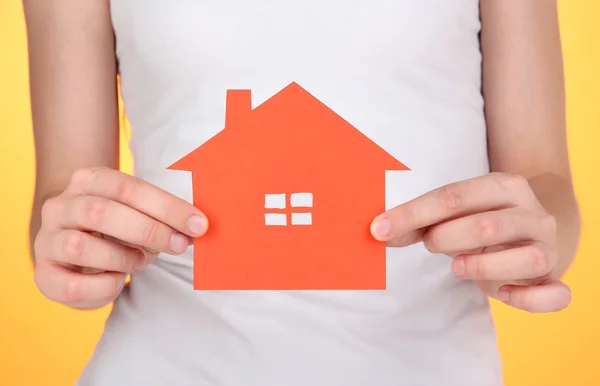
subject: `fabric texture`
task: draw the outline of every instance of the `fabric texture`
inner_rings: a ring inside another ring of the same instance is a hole
[[[251,89],[254,107],[295,81],[406,166],[411,170],[386,173],[386,208],[390,208],[447,183],[488,173],[484,103],[481,92],[481,68],[479,0],[375,0],[359,2],[336,0],[273,1],[147,0],[111,1],[123,95],[132,130],[131,146],[136,175],[192,203],[191,173],[166,169],[223,129],[227,89]],[[421,243],[408,248],[387,248],[387,289],[382,291],[193,291],[192,250],[181,256],[161,255],[153,265],[133,276],[131,284],[117,299],[98,346],[78,382],[78,386],[243,386],[502,386],[502,369],[488,299],[473,283],[456,279],[450,272],[450,257],[429,253]]]

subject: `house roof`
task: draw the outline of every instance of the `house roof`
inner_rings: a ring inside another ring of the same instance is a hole
[[[408,168],[294,81],[276,94],[254,109],[251,108],[251,90],[228,90],[227,97],[225,127],[222,131],[168,168],[172,170],[195,171],[202,165],[210,164],[212,169],[220,164],[213,158],[224,157],[234,157],[244,152],[239,149],[268,152],[276,146],[303,146],[310,147],[306,152],[329,152],[332,157],[342,157],[350,164],[360,164],[362,170],[408,170]]]

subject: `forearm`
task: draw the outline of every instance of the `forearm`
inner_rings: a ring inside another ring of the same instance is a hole
[[[60,194],[62,190],[57,189],[51,193],[44,192],[36,190],[31,211],[29,226],[29,238],[30,256],[34,265],[35,265],[35,261],[34,244],[36,237],[41,227],[42,221],[42,208],[45,202],[49,199]]]
[[[41,214],[39,209],[34,205],[32,209],[29,226],[29,244],[30,256],[33,264],[35,265],[35,255],[34,250],[35,252],[34,244],[37,234],[41,227]]]
[[[566,145],[565,100],[561,44],[556,3],[551,1],[545,2],[526,0],[515,3],[497,0],[481,1],[482,22],[483,90],[486,102],[485,110],[488,129],[488,140],[491,171],[523,175],[527,178],[538,199],[548,212],[557,219],[557,240],[560,259],[556,272],[559,277],[564,274],[572,262],[578,243],[580,226],[578,209],[571,182],[568,149]]]
[[[558,279],[565,274],[572,262],[578,247],[580,232],[580,217],[578,205],[576,199],[571,182],[560,176],[553,174],[544,174],[529,179],[530,186],[536,195],[538,199],[548,212],[555,217],[557,225],[557,247],[559,255],[559,261],[555,271],[555,275]]]
[[[23,0],[23,7],[26,21],[29,62],[29,79],[36,162],[36,176],[35,193],[30,222],[30,248],[33,257],[33,244],[41,225],[41,213],[44,203],[50,198],[62,193],[68,184],[74,171],[82,168],[103,165],[116,168],[118,164],[119,146],[119,118],[118,113],[117,72],[114,35],[108,2],[99,0],[82,2],[74,0],[57,0],[50,2]]]

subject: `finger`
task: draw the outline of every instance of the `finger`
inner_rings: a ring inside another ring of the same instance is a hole
[[[516,208],[485,212],[459,218],[430,227],[422,238],[426,247],[431,253],[441,253],[452,255],[496,245],[511,244],[534,240],[539,240],[541,231],[539,217],[527,210]]]
[[[372,224],[371,231],[376,239],[382,241],[388,241],[402,237],[416,230],[458,217],[485,211],[503,209],[535,201],[534,196],[525,178],[493,173],[488,175],[450,184],[434,190],[394,208],[377,217]]]
[[[533,313],[537,313],[558,312],[568,307],[571,302],[571,292],[568,286],[558,280],[554,280],[535,286],[504,286],[499,289],[498,299],[509,305],[522,310]]]
[[[423,237],[425,234],[426,229],[417,229],[419,230],[412,231],[400,237],[394,238],[386,242],[387,247],[404,247],[412,245],[417,243],[423,241]]]
[[[152,263],[159,253],[159,252],[152,250],[148,248],[121,240],[109,235],[103,234],[99,232],[91,232],[91,234],[97,237],[101,238],[110,242],[125,246],[140,251],[144,255],[145,261],[145,266]]]
[[[191,237],[199,237],[207,231],[208,221],[205,215],[197,208],[188,202],[165,191],[143,180],[109,168],[101,167],[81,170],[74,174],[68,190],[76,194],[85,195],[100,196],[120,203],[143,213]]]
[[[122,245],[117,244],[94,236],[87,233],[75,230],[66,230],[58,233],[54,238],[53,248],[54,261],[64,264],[72,264],[80,267],[91,268],[96,270],[129,273],[134,272],[143,268],[146,262],[146,257],[142,251]]]
[[[62,266],[44,261],[37,265],[34,276],[36,284],[42,294],[51,300],[77,308],[94,308],[101,307],[110,303],[120,292],[123,288],[127,274],[115,272],[105,272],[94,274],[85,274],[73,272]]]
[[[459,278],[473,280],[523,280],[540,278],[549,274],[555,266],[557,258],[553,252],[544,244],[539,242],[534,242],[530,244],[495,252],[466,255],[461,255],[454,258],[451,268],[453,273]]]
[[[69,205],[65,205],[62,215],[57,221],[62,228],[86,230],[99,232],[138,246],[154,251],[175,254],[182,254],[188,247],[188,237],[174,230],[170,227],[146,215],[118,202],[97,196],[77,196],[70,199]]]

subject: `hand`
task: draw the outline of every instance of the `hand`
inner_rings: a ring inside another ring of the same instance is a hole
[[[451,267],[454,274],[461,279],[474,280],[486,294],[514,307],[531,312],[554,312],[567,307],[570,302],[570,289],[562,283],[554,272],[559,258],[557,248],[556,220],[540,204],[525,178],[508,174],[492,173],[485,176],[454,183],[432,191],[396,207],[377,217],[371,225],[371,232],[376,239],[387,242],[389,247],[401,247],[422,241],[429,252],[445,254],[453,258]]]
[[[190,237],[198,237],[205,233],[208,225],[206,217],[191,204],[139,179],[109,168],[95,168],[78,171],[74,174],[67,189],[59,196],[47,200],[42,209],[42,224],[34,243],[35,260],[35,282],[40,291],[49,299],[77,308],[89,309],[102,307],[112,302],[123,289],[127,275],[143,268],[152,262],[160,251],[176,255],[185,252],[190,243]]]

